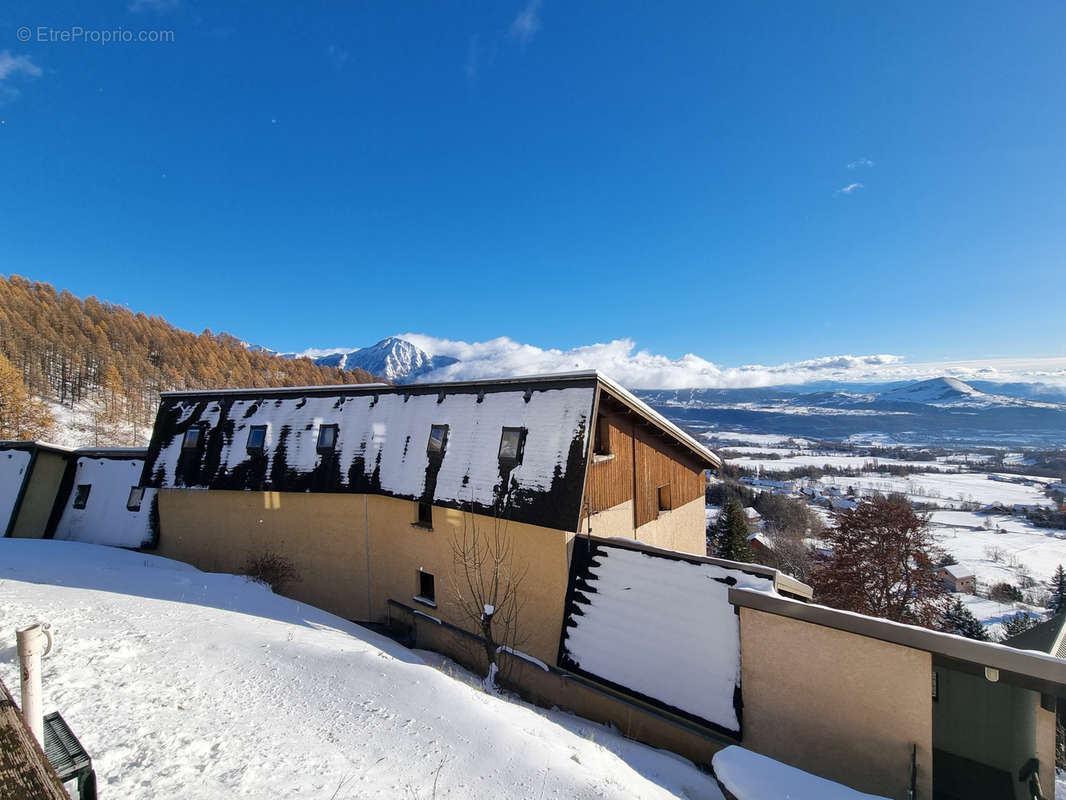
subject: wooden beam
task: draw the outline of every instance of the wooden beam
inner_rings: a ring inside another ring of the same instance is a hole
[[[19,710],[5,685],[0,680],[0,800],[71,800],[59,778],[49,763],[40,745],[26,726]]]

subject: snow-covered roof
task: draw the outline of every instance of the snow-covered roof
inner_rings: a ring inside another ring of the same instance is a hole
[[[539,374],[487,379],[416,384],[418,389],[453,391],[468,387],[492,387],[517,384],[524,385],[539,383],[595,379],[615,397],[675,437],[679,442],[716,468],[721,467],[721,459],[702,443],[605,374],[597,370],[577,370],[567,372]],[[416,387],[410,386],[398,387],[382,383],[364,383],[327,386],[286,387],[273,389],[247,388],[208,390],[180,390],[161,392],[161,398],[242,395],[268,393],[305,395],[312,394],[335,394],[339,390],[351,391],[391,389],[399,391]]]
[[[134,548],[150,543],[153,537],[150,524],[150,510],[156,493],[156,489],[145,489],[139,502],[130,509],[131,489],[140,483],[146,448],[85,448],[77,451],[71,479],[66,482],[70,491],[60,499],[62,510],[53,534],[55,539]],[[75,507],[78,486],[89,486],[83,507]]]
[[[144,485],[156,488],[188,487],[288,491],[369,492],[506,516],[510,519],[565,530],[576,530],[591,442],[589,434],[597,392],[603,390],[627,405],[675,441],[680,450],[704,464],[717,465],[715,455],[618,385],[593,371],[492,380],[396,386],[366,385],[164,393],[144,470]],[[503,428],[524,430],[524,450],[520,463],[505,463],[499,456]],[[430,455],[427,446],[432,426],[448,426],[443,454]],[[336,448],[323,453],[317,445],[320,430],[336,424]],[[253,425],[266,428],[261,452],[250,452],[246,444]],[[194,451],[183,450],[183,438],[189,428],[202,428],[203,440]]]
[[[972,570],[960,564],[950,564],[941,568],[956,580],[973,577],[974,575]]]
[[[163,396],[144,473],[145,485],[155,488],[194,487],[202,488],[372,493],[507,516],[510,520],[574,531],[578,523],[597,380],[591,375],[584,379],[488,382],[367,388],[360,386],[318,387],[304,391],[267,389],[248,392],[174,394]],[[499,459],[503,428],[524,430],[524,449],[518,462]],[[442,452],[430,454],[429,441],[433,426],[447,426]],[[184,435],[191,427],[204,430],[198,449],[182,451]],[[336,447],[324,451],[318,446],[321,429],[336,425]],[[252,425],[265,428],[261,452],[249,452],[247,445]]]
[[[560,646],[560,666],[697,722],[736,735],[740,728],[736,702],[740,670],[739,622],[727,597],[731,585],[745,586],[774,594],[779,572],[765,567],[685,555],[626,540],[577,537],[574,541],[567,606]]]

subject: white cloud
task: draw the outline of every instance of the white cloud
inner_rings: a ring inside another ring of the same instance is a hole
[[[853,183],[848,185],[837,190],[837,193],[850,194],[855,191],[864,187],[863,183]]]
[[[457,363],[425,375],[423,381],[463,380],[598,369],[631,389],[723,388],[746,388],[827,381],[866,383],[919,380],[948,375],[964,380],[1039,382],[1066,387],[1066,358],[1016,359],[996,359],[907,363],[901,356],[886,354],[828,356],[775,365],[721,366],[691,353],[675,359],[637,349],[633,340],[623,339],[566,349],[544,349],[502,337],[482,342],[456,341],[413,333],[397,335],[432,355],[445,355],[461,360]]]
[[[871,167],[875,164],[873,161],[867,158],[860,158],[855,161],[851,162],[846,167],[851,170],[862,167]]]
[[[32,77],[39,77],[43,71],[27,56],[13,56],[9,50],[1,50],[0,55],[0,103],[12,100],[18,96],[19,90],[4,83],[10,77],[21,75]]]
[[[523,44],[528,43],[541,28],[539,15],[541,0],[530,0],[527,4],[519,13],[513,21],[510,28],[511,35],[520,40]]]

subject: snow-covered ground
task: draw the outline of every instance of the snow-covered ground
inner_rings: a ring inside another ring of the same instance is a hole
[[[918,473],[909,476],[899,477],[884,475],[865,475],[854,477],[827,476],[819,480],[820,484],[845,489],[850,486],[860,490],[884,493],[903,493],[913,502],[922,503],[935,503],[941,507],[956,508],[968,502],[986,505],[998,503],[1010,507],[1016,504],[1051,506],[1053,502],[1037,487],[993,480],[987,473]]]
[[[760,469],[763,473],[784,472],[799,468],[814,467],[820,468],[828,466],[835,468],[876,471],[878,466],[907,466],[935,471],[958,472],[958,466],[939,462],[908,461],[899,459],[849,455],[836,453],[794,452],[778,458],[759,458],[760,453],[765,453],[766,449],[748,448],[729,448],[733,450],[751,450],[751,454],[740,458],[730,459],[729,463],[734,466],[749,469]],[[773,452],[782,452],[779,448]]]
[[[1024,518],[955,511],[934,511],[930,515],[936,537],[942,546],[966,566],[971,568],[979,581],[988,584],[1004,581],[1017,583],[1017,569],[1026,569],[1037,582],[1046,583],[1059,563],[1066,565],[1066,530],[1038,528]]]
[[[44,707],[61,711],[95,761],[102,797],[142,798],[297,797],[495,798],[722,797],[713,779],[680,757],[630,742],[608,728],[555,710],[550,712],[482,692],[427,665],[416,653],[344,620],[280,596],[241,577],[201,572],[178,562],[119,549],[69,542],[0,538],[0,678],[17,693],[15,629],[39,620],[52,622],[56,647],[44,661]]]

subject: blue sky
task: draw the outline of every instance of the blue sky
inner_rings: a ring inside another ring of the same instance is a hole
[[[1066,263],[1066,47],[1063,3],[736,3],[390,2],[214,5],[186,0],[47,3],[16,1],[0,10],[0,274],[16,273],[159,315],[188,330],[223,330],[280,349],[364,344],[403,330],[468,341],[501,337],[560,350],[623,338],[673,359],[690,352],[720,364],[779,363],[844,353],[893,353],[917,360],[1066,355],[1062,294]],[[72,28],[174,31],[172,43],[39,41]]]

